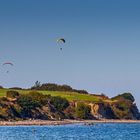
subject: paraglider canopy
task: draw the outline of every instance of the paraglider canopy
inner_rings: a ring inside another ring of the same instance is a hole
[[[67,41],[63,38],[59,38],[58,40],[57,38],[57,43],[59,43],[60,49],[62,52],[62,44],[66,42]]]
[[[65,43],[67,41],[63,38],[59,38],[58,40],[57,38],[57,42],[61,42]]]
[[[10,62],[6,62],[2,64],[5,65],[9,65],[13,66],[14,64]]]
[[[3,65],[5,70],[6,70],[6,73],[9,73],[10,67],[13,66],[14,66],[14,64],[10,62],[6,62],[1,65]]]

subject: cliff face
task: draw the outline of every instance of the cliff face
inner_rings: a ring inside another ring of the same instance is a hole
[[[138,109],[136,105],[137,104],[133,104],[130,109],[131,114],[132,112],[132,117],[133,119],[137,119],[140,120],[140,114]]]
[[[1,104],[0,105],[0,120],[7,120],[5,121],[14,120],[20,120],[33,119],[50,120],[62,120],[60,119],[65,118],[65,114],[63,112],[56,110],[56,107],[55,109],[52,105],[46,104],[45,106],[41,107],[37,107],[33,109],[31,109],[27,112],[26,113],[19,111],[21,109],[21,105],[20,107],[16,102],[12,103],[11,101],[9,102],[10,101],[5,101]]]
[[[13,99],[4,97],[5,98],[0,98],[0,120],[13,120],[34,119],[51,120],[72,119],[123,119],[140,120],[140,114],[138,109],[135,103],[134,97],[130,94],[126,93],[115,97],[111,99],[107,98],[103,98],[103,99],[97,102],[91,101],[72,101],[68,103],[68,101],[67,100],[60,97],[55,98],[53,97],[34,93],[27,96],[20,96]],[[82,103],[81,106],[77,104]]]
[[[91,114],[97,119],[126,119],[139,120],[140,118],[140,114],[136,105],[134,104],[128,105],[130,106],[126,109],[128,110],[123,110],[125,109],[121,108],[118,107],[119,103],[115,103],[111,104],[107,103],[92,103],[88,104],[91,106]]]
[[[104,97],[98,102],[94,102],[86,103],[91,109],[91,115],[96,119],[127,119],[136,120],[140,120],[140,114],[138,109],[135,103],[135,100],[131,93],[125,93],[121,95],[119,95],[110,99],[108,98],[104,98]]]
[[[93,103],[88,104],[91,106],[91,114],[97,119],[117,119],[116,114],[115,116],[114,112],[109,104],[99,103],[94,103],[96,104]]]

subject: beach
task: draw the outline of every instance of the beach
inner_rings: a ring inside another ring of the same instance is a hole
[[[103,120],[63,120],[59,121],[45,120],[32,120],[16,121],[0,121],[0,126],[11,126],[26,125],[24,126],[31,125],[60,125],[75,124],[80,124],[91,125],[95,123],[140,123],[140,120],[116,120],[107,119]]]

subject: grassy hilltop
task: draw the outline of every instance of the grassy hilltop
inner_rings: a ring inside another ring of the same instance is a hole
[[[36,91],[41,93],[45,95],[58,96],[63,97],[70,101],[75,101],[73,100],[82,101],[90,101],[97,102],[101,99],[103,98],[99,95],[98,97],[98,95],[86,94],[79,94],[78,92],[62,91],[49,91],[35,90]],[[0,97],[2,97],[6,96],[7,91],[9,91],[12,89],[0,89]],[[25,94],[25,95],[32,91],[33,90],[14,90],[20,93],[21,94]]]
[[[136,105],[135,100],[131,93],[124,93],[115,97],[111,98],[110,98],[103,94],[99,95],[91,94],[84,90],[78,90],[74,89],[67,85],[48,84],[44,84],[36,83],[34,86],[29,89],[12,88],[8,89],[2,88],[0,90],[0,119],[3,120],[9,120],[34,119],[47,119],[51,120],[70,119],[140,119],[140,115]]]

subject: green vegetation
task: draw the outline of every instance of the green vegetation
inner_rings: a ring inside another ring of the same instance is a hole
[[[117,118],[122,119],[131,119],[131,117],[132,117],[130,112],[132,111],[131,108],[133,106],[133,102],[128,99],[120,98],[119,98],[117,102],[113,105],[113,110]]]
[[[83,103],[79,102],[77,105],[76,109],[74,110],[76,110],[75,113],[76,118],[81,119],[90,119],[91,117],[91,113],[90,115],[91,108]]]
[[[39,107],[40,106],[39,101],[38,103],[35,99],[34,101],[31,96],[27,95],[20,95],[20,96],[17,100],[17,104],[20,105],[21,109],[20,112],[19,112],[22,117],[31,117],[31,110],[37,108],[35,107]]]
[[[82,101],[91,102],[98,103],[104,101],[102,102],[107,102],[112,103],[118,101],[116,100],[127,99],[131,101],[134,101],[134,98],[131,93],[125,93],[121,95],[119,95],[110,99],[106,96],[104,95],[103,97],[103,94],[99,95],[89,94],[82,94],[77,92],[63,91],[48,91],[42,90],[44,91],[38,90],[32,90],[28,89],[30,90],[13,90],[19,92],[21,94],[28,94],[30,92],[35,92],[42,93],[44,95],[59,96],[63,98],[65,98],[69,101]],[[11,89],[0,89],[0,97],[2,97],[6,96],[6,92],[10,90]]]
[[[6,92],[6,97],[9,98],[15,98],[19,96],[19,93],[16,91],[10,91],[12,90]]]
[[[42,84],[38,81],[37,80],[32,88],[31,86],[31,90],[43,90],[47,91],[45,90],[50,91],[62,91],[71,92],[75,92],[83,94],[87,94],[89,93],[85,90],[81,90],[73,89],[71,86],[67,85],[59,85],[52,83],[48,83]]]
[[[140,119],[140,114],[134,102],[135,100],[131,93],[124,93],[113,98],[110,98],[103,94],[99,95],[92,94],[86,93],[85,95],[85,90],[77,90],[73,89],[69,86],[65,85],[59,86],[61,85],[51,84],[41,84],[37,81],[35,85],[32,89],[25,90],[27,89],[16,88],[12,88],[8,89],[0,88],[0,119],[7,120],[16,120],[32,118],[35,119],[49,119],[53,120],[70,119],[98,119],[102,118],[111,119]],[[45,89],[50,89],[48,90],[43,90]],[[57,90],[58,88],[58,91],[54,91]]]
[[[129,100],[133,102],[135,101],[135,100],[131,93],[124,93],[122,94],[112,98],[112,100],[122,100],[120,99],[124,100],[123,99]]]
[[[68,100],[59,96],[55,96],[57,97],[52,97],[50,101],[50,102],[58,111],[62,111],[68,107],[69,105],[69,104]]]
[[[21,94],[28,94],[30,92],[35,92],[33,91],[41,93],[45,95],[58,96],[65,98],[70,101],[76,100],[74,101],[86,101],[93,102],[91,101],[95,102],[99,102],[102,98],[99,94],[99,96],[95,95],[97,96],[89,94],[80,94],[76,92],[59,91],[49,91],[33,90],[13,90],[19,92]],[[6,92],[10,90],[11,89],[0,89],[0,97],[6,96]]]
[[[17,87],[8,89],[3,89],[5,88],[0,89],[0,97],[6,96],[6,92],[12,89],[15,91],[19,92],[21,94],[28,94],[30,92],[35,92],[33,91],[38,92],[44,94],[44,95],[59,96],[63,98],[65,98],[69,101],[80,101],[93,102],[97,102],[97,103],[101,101],[103,98],[103,100],[107,100],[111,102],[113,102],[112,100],[108,100],[108,97],[103,94],[101,95],[87,94],[89,93],[85,90],[80,90],[74,89],[71,87],[67,85],[60,85],[48,83],[46,84],[41,84],[40,82],[36,81],[34,86],[29,89],[28,90]]]
[[[41,93],[34,91],[29,92],[28,94],[24,94],[25,97],[26,95],[32,99],[33,100],[37,102],[39,106],[42,106],[46,104],[51,98],[51,96],[49,95],[44,95]]]
[[[6,92],[10,89],[6,89],[2,88],[2,90],[0,87],[0,97],[6,96]]]
[[[36,92],[30,92],[27,94],[21,94],[21,95],[17,97],[17,103],[20,107],[20,110],[19,108],[18,112],[20,115],[21,116],[24,118],[26,117],[30,117],[33,115],[31,115],[32,113],[31,112],[32,110],[38,108],[36,107],[41,107],[46,104],[47,104],[50,97],[49,95],[44,95],[40,93]]]

